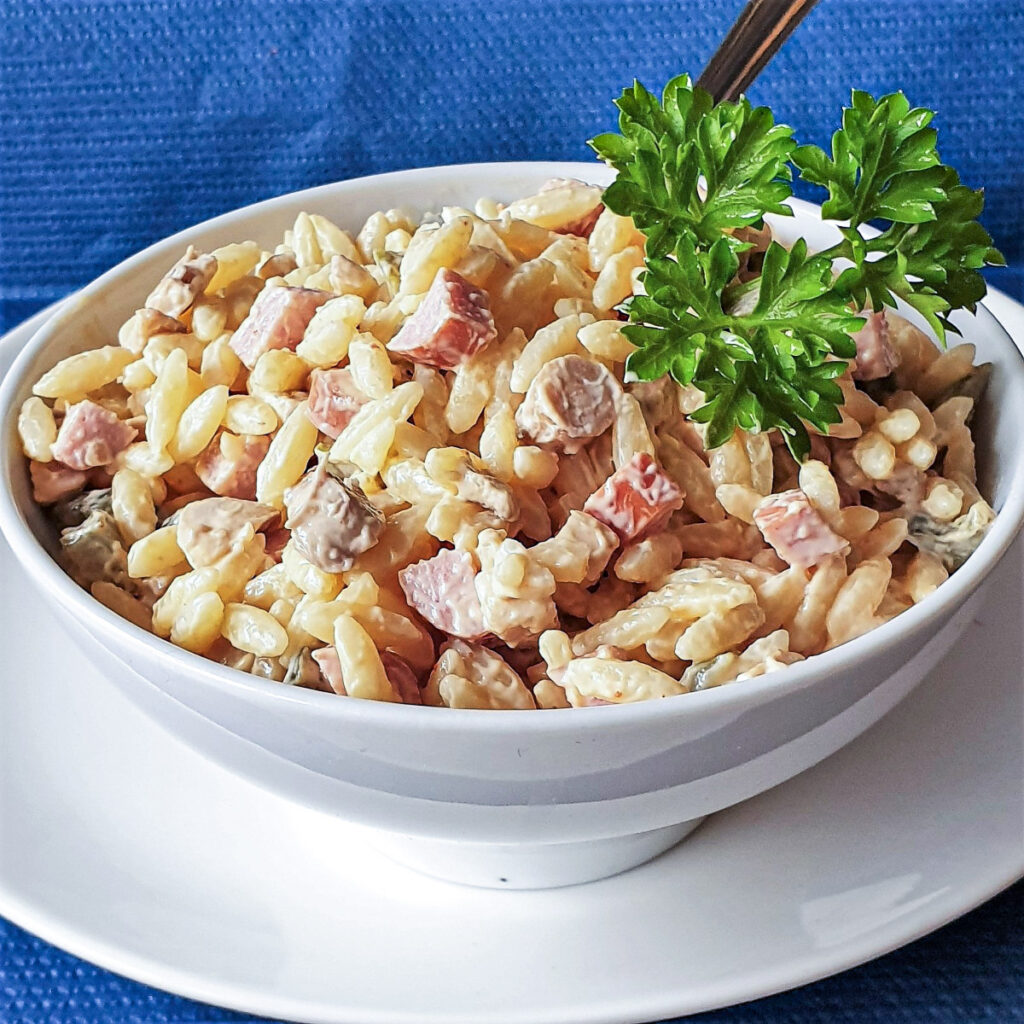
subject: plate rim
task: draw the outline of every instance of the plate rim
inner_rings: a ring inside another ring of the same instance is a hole
[[[581,1005],[570,1019],[562,1009],[544,1013],[531,1008],[524,1013],[508,1013],[500,1019],[515,1024],[618,1024],[669,1019],[745,1003],[811,984],[874,960],[932,933],[980,906],[1024,877],[1024,845],[1017,860],[1007,856],[983,881],[959,886],[933,899],[924,907],[887,925],[881,943],[878,928],[826,950],[818,949],[742,975],[740,979],[726,978],[701,984],[698,999],[683,1000],[685,989],[679,988],[644,997],[642,993],[616,1004]],[[434,1014],[361,1008],[356,1012],[315,999],[267,993],[256,994],[239,983],[214,981],[90,935],[9,891],[0,873],[0,915],[32,935],[80,959],[137,982],[171,994],[244,1013],[325,1024],[478,1024],[484,1018],[479,1012]],[[60,300],[39,311],[0,337],[0,354],[12,344],[27,341],[33,331],[66,300]],[[1014,336],[1006,320],[1016,317],[1024,334],[1024,306],[995,289],[990,289],[985,303],[994,299],[996,308],[988,311]]]

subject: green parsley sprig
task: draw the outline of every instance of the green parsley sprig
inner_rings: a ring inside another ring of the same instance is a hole
[[[630,320],[623,333],[638,347],[626,363],[629,374],[650,381],[669,373],[679,383],[699,387],[707,402],[690,417],[707,425],[707,443],[714,448],[728,439],[737,426],[749,431],[780,429],[793,455],[802,460],[810,452],[806,423],[822,431],[840,420],[841,391],[835,382],[857,350],[851,334],[865,323],[855,312],[869,306],[876,311],[901,299],[922,313],[943,340],[955,309],[973,309],[986,290],[980,267],[1004,262],[978,218],[983,194],[962,185],[955,171],[939,161],[931,111],[911,107],[901,92],[876,99],[856,90],[828,154],[814,146],[797,146],[790,127],[776,123],[771,111],[745,100],[717,103],[684,74],[668,83],[660,100],[637,82],[619,98],[619,132],[597,136],[589,145],[619,173],[602,198],[611,211],[630,216],[646,237],[647,251],[642,293],[623,303]],[[788,215],[794,166],[803,179],[829,190],[822,215],[841,222],[841,241],[825,252],[809,254],[802,240],[788,250],[774,240],[768,245],[760,277],[743,285],[736,281],[740,255],[751,246],[738,229],[762,227],[765,214]],[[847,261],[836,275],[835,260]]]
[[[822,208],[824,217],[841,221],[843,240],[826,254],[853,262],[836,284],[860,306],[869,301],[876,311],[898,296],[920,312],[943,340],[946,330],[955,330],[948,313],[964,307],[973,311],[985,292],[985,283],[978,270],[985,265],[1002,265],[1005,261],[977,219],[983,208],[983,194],[962,185],[955,169],[941,163],[936,147],[937,133],[929,126],[935,114],[923,108],[911,108],[903,93],[889,94],[876,101],[866,92],[853,91],[851,106],[843,111],[842,127],[833,136],[831,157],[816,146],[798,147],[792,158],[803,180],[828,188],[829,196]],[[872,222],[885,227],[876,237],[865,237],[860,228]]]

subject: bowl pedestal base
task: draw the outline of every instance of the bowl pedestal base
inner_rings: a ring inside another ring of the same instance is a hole
[[[567,886],[610,877],[645,863],[679,843],[706,819],[700,817],[685,822],[641,833],[575,842],[548,844],[503,844],[450,841],[373,830],[366,833],[367,841],[392,860],[421,873],[444,880],[479,887],[502,889],[540,889]]]

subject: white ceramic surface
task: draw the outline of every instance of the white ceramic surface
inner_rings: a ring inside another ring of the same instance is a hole
[[[33,582],[61,608],[67,629],[84,651],[130,698],[209,756],[296,800],[393,833],[385,845],[404,844],[407,862],[486,885],[544,885],[597,877],[654,854],[679,837],[680,825],[760,792],[826,757],[873,723],[912,687],[955,639],[970,617],[966,601],[1009,545],[1024,515],[1024,373],[1020,356],[987,310],[963,321],[966,336],[979,344],[980,357],[996,361],[988,414],[979,418],[986,446],[1000,451],[987,480],[1001,514],[978,552],[939,592],[894,621],[835,651],[760,679],[663,702],[521,716],[382,705],[289,688],[215,666],[155,639],[110,614],[69,581],[34,540],[29,527],[44,537],[41,519],[28,502],[24,468],[13,437],[13,414],[32,381],[61,354],[100,343],[141,302],[155,277],[192,241],[201,248],[247,237],[270,242],[304,209],[320,211],[353,228],[376,207],[468,205],[480,194],[507,198],[528,192],[550,176],[602,176],[596,165],[516,164],[427,169],[326,186],[227,215],[160,243],[107,274],[62,307],[7,374],[0,397],[6,416],[0,463],[0,523]],[[812,208],[800,205],[798,221],[780,224],[783,234],[799,229],[815,245],[826,244],[828,228],[815,221]],[[471,844],[459,850],[446,845],[454,840],[505,846],[505,859],[493,847],[474,858]],[[529,871],[514,851],[531,846]],[[601,839],[585,854],[578,844]]]
[[[715,1008],[809,982],[888,951],[945,923],[1024,875],[1024,547],[1018,543],[996,575],[991,594],[951,656],[884,721],[826,762],[768,793],[715,815],[679,847],[640,868],[602,882],[543,892],[494,892],[431,881],[377,857],[360,830],[269,793],[188,750],[81,660],[48,610],[0,540],[0,577],[14,585],[0,590],[0,633],[7,638],[0,687],[0,914],[73,953],[152,985],[247,1012],[327,1024],[631,1024]]]

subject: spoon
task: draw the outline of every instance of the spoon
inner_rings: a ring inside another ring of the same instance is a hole
[[[767,64],[818,0],[749,0],[700,76],[697,84],[712,94],[716,101],[733,100],[745,91]]]

